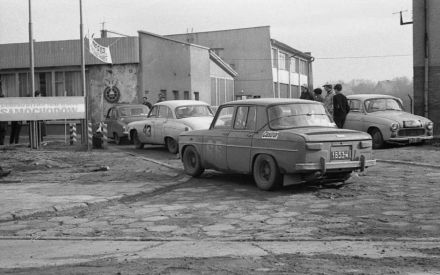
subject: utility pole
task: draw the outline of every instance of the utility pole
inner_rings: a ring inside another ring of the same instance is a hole
[[[83,122],[82,129],[82,144],[87,143],[87,150],[90,151],[91,147],[90,148],[91,144],[89,142],[88,135],[89,109],[89,105],[88,94],[86,88],[85,64],[85,60],[84,39],[83,29],[82,6],[82,0],[79,0],[80,12],[80,33],[81,55],[81,75],[82,89],[85,101],[85,121]]]
[[[34,53],[33,34],[32,17],[32,13],[31,0],[28,1],[29,11],[29,45],[30,67],[30,79],[31,77],[30,93],[34,98],[35,96],[35,83],[34,60]],[[40,145],[40,138],[38,128],[37,130],[38,125],[37,121],[30,121],[29,126],[29,133],[30,143],[31,149],[39,149]]]

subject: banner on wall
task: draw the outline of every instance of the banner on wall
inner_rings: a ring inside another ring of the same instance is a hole
[[[89,42],[89,50],[91,54],[100,60],[106,63],[112,63],[112,60],[110,51],[109,47],[106,47],[102,46],[96,42],[93,38],[93,36],[92,36],[88,38]]]
[[[25,121],[46,120],[69,119],[85,119],[85,97],[68,97],[18,97],[0,98],[0,121]]]

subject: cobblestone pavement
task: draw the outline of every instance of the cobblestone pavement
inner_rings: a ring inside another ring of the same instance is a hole
[[[250,177],[239,175],[229,175],[213,172],[206,172],[200,179],[193,179],[178,188],[160,194],[140,196],[135,200],[96,209],[89,209],[72,212],[59,213],[55,216],[35,218],[2,223],[0,227],[0,235],[34,238],[61,237],[87,237],[110,238],[126,237],[163,240],[282,240],[336,238],[373,239],[440,238],[440,232],[440,170],[412,165],[399,165],[379,162],[376,166],[369,169],[366,175],[355,175],[341,188],[333,188],[314,186],[287,187],[277,192],[266,192],[258,190],[254,185]],[[421,153],[417,150],[395,148],[400,155],[421,154],[431,157],[430,161],[438,162],[438,151]],[[378,158],[388,157],[393,152],[389,149],[375,152]]]

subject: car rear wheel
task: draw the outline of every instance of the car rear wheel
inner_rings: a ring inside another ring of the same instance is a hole
[[[204,171],[204,169],[201,164],[201,160],[199,155],[197,151],[193,146],[188,146],[190,147],[185,148],[182,159],[185,173],[194,177],[197,177],[201,175]]]
[[[178,144],[176,140],[170,137],[167,137],[166,140],[166,146],[169,152],[173,154],[176,154],[178,151]]]
[[[384,142],[383,137],[379,129],[375,128],[370,131],[370,135],[372,136],[372,143],[373,149],[379,149],[383,147],[384,146]]]
[[[282,176],[279,171],[278,166],[273,158],[268,155],[262,154],[257,156],[253,166],[253,174],[254,180],[258,188],[268,191],[269,190],[274,190],[282,186]]]
[[[113,137],[115,144],[120,145],[121,143],[121,139],[118,135],[117,133],[113,133]]]
[[[144,143],[141,142],[138,136],[137,130],[136,132],[135,130],[132,134],[132,139],[136,149],[142,149],[144,147]]]

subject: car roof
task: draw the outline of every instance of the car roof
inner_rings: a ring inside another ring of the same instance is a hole
[[[249,99],[233,101],[225,103],[221,105],[241,105],[245,104],[254,105],[258,105],[265,106],[279,104],[299,103],[314,104],[320,104],[322,103],[316,101],[299,99],[293,98],[259,98],[255,99]]]
[[[113,107],[119,108],[124,107],[148,107],[145,105],[141,104],[137,104],[121,103],[117,103],[119,104],[115,104]]]
[[[378,94],[355,94],[353,95],[348,95],[347,98],[350,99],[357,99],[362,100],[378,98],[397,98],[395,97],[390,95]]]
[[[180,106],[193,105],[203,105],[210,106],[206,102],[194,100],[166,100],[168,101],[164,101],[154,104],[156,106],[163,106],[161,105],[167,106],[171,108],[175,108]]]

